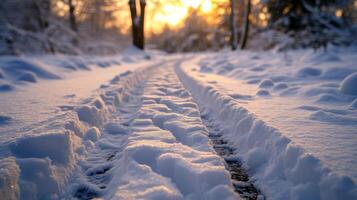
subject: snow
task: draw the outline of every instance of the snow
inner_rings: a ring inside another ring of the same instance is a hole
[[[115,135],[116,134],[128,134],[130,132],[129,129],[124,126],[121,125],[117,123],[110,122],[106,124],[105,123],[104,129],[107,133]]]
[[[341,83],[340,89],[342,93],[347,94],[353,95],[357,95],[357,72],[355,73],[353,73],[346,77]]]
[[[12,89],[0,91],[0,196],[8,198],[33,199],[92,199],[240,199],[236,186],[252,184],[259,190],[258,199],[357,199],[356,145],[357,101],[355,92],[356,68],[354,62],[356,48],[329,48],[327,52],[297,51],[281,53],[272,51],[264,52],[220,52],[170,56],[157,53],[144,53],[132,48],[123,54],[113,57],[92,57],[78,56],[6,57],[0,58],[1,84],[7,84]],[[249,182],[237,182],[232,176],[227,160],[239,161],[248,174]],[[213,131],[218,133],[232,152],[228,157],[221,156],[216,151],[210,138]]]
[[[4,116],[0,115],[0,126],[6,124],[10,123],[11,119],[12,118],[8,116]]]
[[[220,194],[227,199],[234,199],[238,198],[233,191],[229,176],[220,157],[215,154],[207,137],[207,131],[200,120],[199,111],[193,112],[191,108],[198,109],[196,105],[175,77],[173,69],[168,70],[159,65],[155,67],[156,72],[150,67],[142,71],[136,72],[106,88],[101,92],[122,97],[118,99],[119,104],[109,100],[104,106],[101,102],[96,108],[111,110],[112,106],[120,105],[112,115],[107,112],[104,122],[97,125],[101,130],[91,127],[84,136],[86,138],[89,132],[102,133],[92,150],[89,158],[81,164],[85,177],[79,176],[69,188],[69,194],[79,198],[103,196],[108,199],[213,199]],[[118,151],[119,148],[120,152],[113,156],[109,156],[110,160],[102,161],[107,152]],[[98,119],[96,115],[87,115],[88,118]],[[123,86],[127,85],[127,90],[117,90]],[[93,176],[101,182],[91,182]],[[163,76],[169,76],[171,79],[161,80]],[[88,101],[89,105],[94,103]],[[102,101],[94,100],[98,103]]]
[[[42,120],[42,124],[47,124],[51,121],[60,121],[54,118],[62,118],[58,115],[64,115],[66,111],[73,110],[78,104],[82,104],[81,100],[92,96],[94,91],[104,84],[109,84],[114,75],[127,74],[132,70],[157,62],[155,59],[155,54],[149,54],[154,58],[148,63],[142,62],[143,57],[141,52],[136,58],[136,62],[123,65],[113,64],[119,61],[125,63],[120,60],[124,57],[130,57],[135,55],[126,54],[110,57],[91,57],[81,56],[77,57],[65,56],[49,56],[10,58],[14,60],[18,59],[31,61],[35,60],[42,68],[52,72],[57,76],[61,77],[61,79],[41,79],[40,77],[36,83],[30,84],[13,80],[9,74],[4,80],[11,90],[6,89],[7,92],[1,92],[0,111],[0,115],[10,119],[0,121],[0,135],[1,141],[6,141],[12,137],[16,137],[23,134],[25,129],[34,129]],[[64,66],[56,63],[60,61],[70,63],[74,60],[80,62],[87,68],[76,68],[76,70],[69,70],[61,66]],[[111,63],[111,67],[103,68],[97,65],[99,63]],[[10,59],[7,57],[1,57],[0,62]],[[0,85],[3,83],[0,78]],[[12,132],[17,134],[7,134]]]
[[[79,107],[76,111],[80,120],[86,122],[91,125],[98,126],[102,125],[105,120],[106,122],[106,109],[95,106],[84,105],[84,106]]]
[[[269,88],[274,86],[274,82],[272,80],[268,79],[267,80],[263,80],[260,84],[259,87],[262,88]]]
[[[101,133],[100,130],[96,127],[91,127],[85,134],[84,139],[89,140],[90,140],[93,142],[99,141],[97,140],[101,137]]]
[[[356,132],[357,116],[355,111],[349,109],[355,100],[355,96],[340,94],[339,89],[339,84],[344,78],[339,72],[333,77],[324,76],[324,72],[340,66],[341,72],[356,71],[353,62],[355,49],[333,49],[341,59],[333,59],[333,63],[326,62],[316,58],[322,56],[305,52],[294,51],[289,60],[284,59],[284,53],[260,52],[259,58],[252,52],[230,53],[226,52],[204,55],[191,62],[182,63],[184,71],[178,68],[178,73],[185,85],[194,96],[203,112],[211,116],[224,131],[223,137],[237,148],[237,156],[242,159],[265,196],[274,199],[356,199],[356,165]],[[200,66],[212,68],[212,72],[223,76],[216,75],[200,70]],[[307,55],[313,57],[294,64],[290,60],[296,60]],[[311,65],[311,60],[315,61],[317,70],[304,66]],[[263,66],[264,70],[249,70],[256,66]],[[231,70],[227,70],[226,66],[236,63]],[[282,84],[279,91],[273,85]],[[277,60],[266,59],[275,57]]]
[[[272,51],[264,52],[244,52],[232,53],[224,51],[219,53],[206,55],[198,60],[198,65],[193,69],[198,69],[202,66],[211,68],[213,73],[202,73],[194,76],[233,98],[240,104],[272,127],[277,129],[285,136],[323,162],[323,164],[336,173],[347,176],[357,182],[357,171],[353,170],[357,165],[356,131],[357,115],[355,108],[356,96],[353,92],[356,87],[353,78],[357,70],[355,63],[356,53],[356,46],[347,48],[329,47],[327,51],[314,52],[310,50],[293,51],[280,53]],[[229,71],[222,71],[223,66],[233,64],[234,68]],[[260,88],[266,84],[266,79],[272,81],[275,86]],[[251,70],[260,67],[259,71]],[[210,83],[213,79],[216,83]]]
[[[18,176],[14,175],[11,179],[17,178],[21,180],[12,186],[20,188],[21,199],[30,198],[37,198],[41,199],[52,198],[56,198],[63,187],[75,165],[76,155],[81,144],[81,142],[72,132],[64,132],[62,133],[49,133],[44,135],[23,137],[8,144],[7,148],[10,154],[16,157],[16,161],[12,162],[12,165],[4,166],[3,170],[15,170],[19,167]]]
[[[18,185],[20,170],[18,166],[16,164],[15,158],[13,157],[7,157],[9,158],[4,158],[0,160],[0,196],[5,199],[18,199],[20,194],[20,189]]]

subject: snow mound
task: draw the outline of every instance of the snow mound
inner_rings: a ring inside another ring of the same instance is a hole
[[[21,172],[21,180],[20,184],[21,190],[21,199],[54,199],[59,198],[60,188],[59,180],[60,178],[56,176],[57,171],[53,165],[51,164],[51,160],[47,158],[40,159],[38,158],[26,158],[22,159],[17,159],[17,163],[19,164]]]
[[[354,73],[353,73],[348,76],[341,82],[340,89],[342,93],[352,95],[357,95],[357,72],[356,72]]]
[[[59,79],[60,77],[39,64],[40,63],[34,63],[20,59],[11,59],[3,63],[1,63],[1,67],[5,74],[9,74],[9,75],[14,77],[18,74],[27,72],[28,73],[32,73],[41,78],[48,79]]]
[[[304,78],[312,77],[316,77],[321,75],[322,71],[319,69],[308,67],[300,69],[297,73],[297,77]]]
[[[105,56],[83,56],[55,55],[47,55],[32,57],[34,56],[24,56],[20,57],[14,56],[4,56],[0,58],[0,92],[5,92],[12,91],[15,89],[14,85],[25,86],[25,83],[39,83],[42,79],[49,80],[65,79],[67,74],[79,71],[89,71],[98,68],[118,67],[123,62],[130,60],[130,63],[135,63],[143,60],[155,54],[150,52],[145,52],[137,50],[128,50],[121,55]],[[129,75],[124,73],[122,76]]]
[[[87,128],[86,127],[83,123],[81,123],[80,119],[79,121],[78,115],[74,115],[73,119],[69,121],[66,122],[65,127],[66,129],[74,132],[78,137],[82,138],[85,134]]]
[[[43,135],[22,137],[8,144],[9,154],[17,159],[7,158],[4,163],[2,159],[1,162],[8,165],[0,169],[8,170],[7,173],[12,173],[10,178],[2,184],[0,184],[0,191],[5,191],[9,195],[18,195],[16,192],[16,185],[19,184],[21,199],[57,199],[61,195],[64,185],[68,180],[70,174],[73,170],[75,166],[76,155],[80,152],[81,141],[74,133],[66,131],[61,133],[51,133]],[[4,177],[7,177],[6,172]]]
[[[256,94],[259,96],[265,97],[270,96],[270,92],[267,90],[259,90]]]
[[[6,92],[13,91],[15,88],[13,85],[5,83],[3,84],[0,83],[0,92]]]
[[[91,125],[96,126],[100,126],[106,121],[108,116],[107,115],[108,111],[106,106],[102,99],[95,99],[92,105],[84,105],[77,108],[76,111],[80,120],[85,122]]]
[[[274,82],[272,80],[268,79],[269,80],[264,80],[260,83],[259,88],[269,88],[274,86]]]
[[[85,135],[84,139],[88,140],[92,140],[90,141],[95,142],[100,138],[101,134],[100,130],[96,127],[93,127],[89,129],[88,130],[85,134]]]
[[[16,162],[14,157],[10,157],[6,158],[0,159],[0,196],[4,199],[19,199],[20,195],[20,189],[18,183],[20,174],[20,170]]]
[[[37,78],[35,73],[31,72],[25,72],[21,74],[18,79],[19,81],[23,81],[28,82],[35,83],[37,82]]]
[[[10,123],[11,123],[12,119],[12,118],[8,116],[4,116],[0,115],[0,126],[3,125]]]
[[[66,165],[72,163],[74,158],[74,149],[73,145],[72,133],[68,132],[66,133],[58,133],[27,137],[21,138],[15,141],[9,145],[11,151],[13,155],[14,155],[18,158],[50,158],[55,164],[59,164]]]

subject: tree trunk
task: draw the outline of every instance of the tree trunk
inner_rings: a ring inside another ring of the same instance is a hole
[[[40,30],[43,31],[49,26],[49,21],[48,21],[50,16],[49,16],[51,12],[51,8],[50,4],[51,4],[50,0],[33,0],[33,4],[34,6],[36,19],[38,23]]]
[[[144,0],[140,0],[140,15],[139,17],[136,8],[136,0],[129,0],[129,4],[131,15],[132,25],[132,29],[133,45],[139,48],[140,49],[144,49],[144,39],[145,41],[144,32],[144,27],[145,11],[146,1]]]
[[[139,47],[140,49],[144,49],[145,43],[144,26],[145,17],[145,13],[146,1],[144,0],[140,0],[140,18],[139,31],[140,35],[139,40]]]
[[[75,5],[73,4],[73,0],[68,0],[69,13],[69,17],[70,27],[73,31],[77,32],[78,30],[76,19],[75,10]]]
[[[242,37],[242,41],[240,45],[240,49],[244,49],[246,47],[247,39],[248,41],[249,29],[249,25],[250,25],[249,21],[249,17],[251,9],[251,4],[250,0],[245,0],[245,4],[244,17],[244,26],[242,32],[243,30]]]
[[[237,49],[238,37],[237,27],[236,12],[236,0],[231,0],[231,13],[230,17],[231,29],[231,46],[232,50],[236,50]]]

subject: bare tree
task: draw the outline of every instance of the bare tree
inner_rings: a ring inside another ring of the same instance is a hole
[[[230,1],[231,5],[231,12],[230,16],[231,30],[231,46],[232,50],[236,50],[237,49],[238,37],[237,25],[236,14],[236,0],[232,0]]]
[[[68,0],[68,4],[69,12],[69,19],[70,27],[73,31],[77,32],[78,30],[77,22],[76,20],[76,16],[75,14],[76,8],[73,2],[73,0]]]
[[[136,0],[129,0],[130,11],[131,13],[132,27],[133,45],[143,50],[145,45],[144,28],[145,11],[146,1],[144,0],[140,0],[140,15],[138,15],[137,10],[136,4]]]
[[[242,39],[240,45],[240,49],[244,49],[246,47],[247,39],[248,41],[249,27],[250,23],[249,22],[249,17],[251,10],[251,4],[250,0],[245,0],[244,18],[243,24],[242,35]]]

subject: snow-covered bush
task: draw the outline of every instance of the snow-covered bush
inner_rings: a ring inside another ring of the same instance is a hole
[[[351,12],[348,10],[352,1],[339,1],[327,0],[319,1],[313,0],[305,1],[301,0],[297,1],[284,1],[268,0],[264,2],[264,4],[268,10],[269,17],[268,22],[268,27],[262,32],[255,34],[256,38],[260,38],[265,41],[273,36],[278,36],[275,41],[271,42],[270,46],[278,46],[278,49],[283,50],[287,49],[310,48],[318,49],[323,46],[325,49],[328,44],[341,45],[349,45],[357,41],[354,39],[355,30],[350,25],[356,22],[351,17],[347,17]],[[272,29],[274,34],[266,34],[266,31],[272,31]],[[286,35],[286,37],[279,37],[282,35]],[[283,34],[274,33],[275,31]]]
[[[119,32],[111,29],[107,29],[103,26],[95,28],[93,24],[88,17],[82,21],[77,23],[78,29],[74,30],[70,27],[67,15],[61,16],[58,14],[61,12],[56,9],[57,3],[62,3],[65,11],[66,6],[65,1],[55,0],[2,0],[0,6],[0,55],[7,55],[55,53],[76,55],[81,53],[94,54],[105,54],[105,55],[117,53],[120,49],[120,44],[122,36]],[[93,10],[89,6],[94,6],[88,1],[83,1],[82,9]],[[104,13],[106,18],[111,15]],[[96,13],[91,13],[91,15],[96,15]]]

